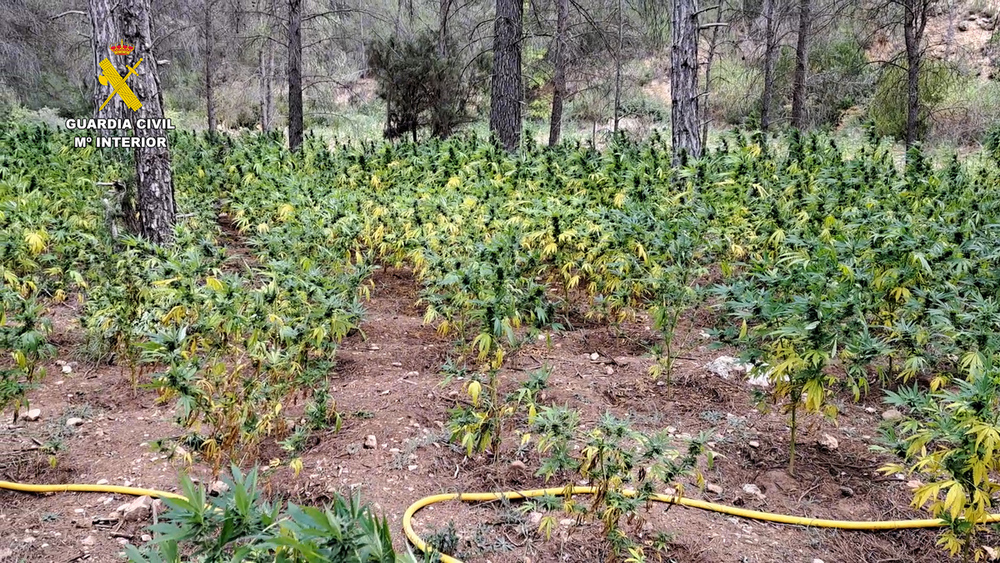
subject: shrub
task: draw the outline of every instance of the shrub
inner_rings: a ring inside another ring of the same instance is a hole
[[[940,109],[931,115],[930,134],[931,139],[947,140],[964,145],[970,145],[983,141],[989,128],[1000,122],[1000,84],[992,81],[985,81],[973,76],[962,76],[948,92],[940,104]]]
[[[876,83],[876,90],[869,108],[869,115],[874,120],[875,130],[881,136],[889,136],[901,139],[905,137],[907,114],[907,75],[905,67],[894,65],[886,65]],[[930,115],[941,105],[954,81],[954,70],[941,61],[925,60],[920,69],[919,86],[921,107],[919,120],[920,128],[918,136],[923,137],[926,133]]]

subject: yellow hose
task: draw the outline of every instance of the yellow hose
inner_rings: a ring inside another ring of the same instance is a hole
[[[99,492],[138,496],[145,496],[188,500],[184,496],[174,493],[152,489],[109,485],[73,484],[45,484],[39,485],[0,481],[0,489],[7,489],[16,491],[37,493],[72,492]]]
[[[813,527],[833,528],[851,530],[888,530],[939,527],[947,524],[939,519],[929,519],[886,521],[849,521],[799,517],[745,509],[693,499],[659,494],[655,494],[650,499],[654,501],[675,504],[756,520]],[[562,496],[568,494],[594,494],[597,490],[593,487],[572,487],[568,492],[566,488],[553,488],[503,492],[438,494],[422,498],[414,503],[405,511],[402,523],[404,532],[409,540],[423,552],[435,551],[412,528],[412,518],[417,511],[431,504],[457,499],[466,502],[532,498],[545,495]],[[462,563],[462,561],[442,553],[440,557],[441,563]],[[991,514],[982,523],[1000,523],[1000,514]],[[634,497],[635,491],[627,489],[623,494]]]
[[[872,531],[940,527],[947,524],[941,519],[927,519],[884,521],[853,521],[798,517],[745,509],[698,500],[668,495],[654,494],[652,500],[762,521],[814,527]],[[413,529],[412,518],[421,509],[432,504],[458,499],[465,502],[492,501],[506,499],[524,499],[547,495],[558,496],[596,493],[595,487],[567,487],[514,491],[475,493],[455,493],[431,495],[420,499],[409,506],[403,516],[402,525],[407,538],[422,552],[434,551]],[[107,485],[75,484],[49,484],[37,485],[0,481],[0,489],[34,493],[75,492],[99,492],[138,496],[162,497],[186,500],[184,496],[174,493],[152,489]],[[462,561],[444,554],[440,554],[440,563],[462,563]],[[990,514],[982,523],[1000,523],[1000,514]],[[634,496],[635,491],[625,490],[624,495]]]

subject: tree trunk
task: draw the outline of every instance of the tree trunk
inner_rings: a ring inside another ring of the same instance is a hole
[[[811,25],[811,9],[810,0],[800,0],[799,7],[799,22],[796,47],[796,59],[793,80],[792,103],[791,122],[793,127],[800,129],[805,127],[806,84],[807,74],[809,37]]]
[[[94,29],[93,41],[97,60],[102,60],[109,46],[120,41],[135,48],[124,62],[136,70],[133,77],[121,72],[126,78],[126,82],[141,104],[139,109],[133,113],[121,100],[111,100],[105,107],[115,106],[111,111],[95,111],[96,117],[106,117],[110,114],[128,117],[134,119],[163,119],[163,103],[158,74],[157,60],[152,50],[152,31],[149,0],[116,0],[112,10],[112,0],[88,0]],[[172,240],[176,214],[169,153],[166,146],[134,148],[137,187],[136,202],[138,234],[153,243],[164,244]],[[135,135],[139,137],[166,137],[166,131],[157,129],[135,129]],[[98,98],[105,98],[112,87],[102,87],[98,81]],[[118,59],[111,64],[125,66],[118,55],[110,55]],[[109,32],[118,36],[107,36]],[[132,223],[127,217],[126,224]]]
[[[708,146],[708,136],[710,119],[708,115],[709,105],[709,98],[711,87],[711,71],[714,58],[718,43],[718,35],[722,22],[723,13],[721,3],[716,9],[717,14],[709,43],[705,71],[705,84],[703,92],[703,98],[700,105],[700,113],[699,118],[702,125],[701,142],[703,147]]]
[[[110,85],[102,86],[96,78],[103,73],[99,63],[102,59],[116,57],[109,50],[110,46],[117,43],[121,40],[121,34],[116,16],[112,11],[113,0],[89,0],[88,6],[92,27],[91,41],[94,55],[95,88],[93,97],[95,118],[118,119],[126,117],[125,112],[128,108],[123,104],[113,100],[101,107],[104,102],[113,91]]]
[[[261,96],[261,128],[263,132],[268,132],[272,130],[274,118],[274,105],[272,89],[272,85],[274,70],[274,53],[269,42],[265,41],[262,45],[259,55],[260,92]]]
[[[770,125],[771,119],[770,113],[773,101],[774,91],[774,69],[777,53],[776,24],[774,14],[776,0],[764,0],[764,16],[765,30],[764,37],[765,47],[764,60],[763,87],[761,99],[761,112],[760,127],[761,131],[767,131]]]
[[[212,21],[211,16],[212,4],[210,0],[205,0],[204,7],[204,37],[205,45],[204,68],[204,73],[206,96],[206,108],[208,129],[210,133],[215,133],[217,126],[213,96],[212,73],[212,46],[213,48]]]
[[[512,152],[516,150],[520,142],[522,122],[522,108],[523,92],[521,70],[521,44],[523,5],[521,0],[497,0],[493,50],[494,54],[494,65],[491,86],[490,130],[506,150]]]
[[[928,0],[903,0],[904,20],[904,39],[907,63],[907,115],[905,135],[905,143],[907,148],[920,139],[920,103],[919,78],[922,59],[921,45],[927,18]]]
[[[450,10],[451,0],[440,0],[439,7],[438,54],[443,61],[447,56],[447,27],[449,14]]]
[[[617,12],[618,24],[618,41],[615,58],[615,81],[613,118],[613,132],[617,133],[619,127],[621,100],[621,79],[624,26],[622,0],[618,0]]]
[[[302,49],[301,36],[302,0],[288,0],[289,9],[288,40],[288,130],[289,146],[292,151],[296,151],[300,148],[303,138],[303,108],[302,85]]]
[[[698,50],[698,12],[695,0],[674,0],[673,15],[671,61],[671,114],[673,162],[676,166],[688,158],[697,158],[701,156],[701,142],[699,132]]]
[[[553,96],[548,146],[554,146],[558,144],[561,133],[561,124],[563,109],[563,104],[566,90],[565,61],[566,36],[568,24],[569,0],[557,0],[557,18],[554,55]]]

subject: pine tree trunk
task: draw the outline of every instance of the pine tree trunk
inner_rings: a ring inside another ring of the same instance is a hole
[[[303,107],[302,84],[302,49],[301,36],[302,0],[288,0],[289,7],[288,42],[288,130],[289,146],[292,151],[296,151],[300,148],[303,138]]]
[[[613,120],[613,132],[617,133],[619,128],[621,101],[621,82],[622,56],[624,37],[624,25],[622,0],[618,0],[617,10],[618,28],[618,41],[615,58],[615,84],[614,97]]]
[[[95,88],[93,97],[95,118],[105,118],[120,119],[126,117],[125,112],[129,110],[125,105],[113,100],[101,107],[104,102],[113,91],[110,85],[104,86],[98,82],[97,77],[103,73],[99,65],[102,59],[115,57],[109,50],[110,46],[119,42],[122,38],[117,19],[112,12],[112,6],[115,0],[89,0],[88,5],[92,29],[91,41],[94,55],[94,73]]]
[[[721,4],[716,9],[716,18],[709,43],[706,63],[705,68],[705,84],[702,93],[703,96],[700,105],[700,113],[699,118],[702,125],[701,142],[703,147],[707,146],[710,119],[708,115],[709,107],[709,97],[711,89],[711,71],[718,43],[718,35],[722,22],[723,14]]]
[[[217,127],[213,95],[212,72],[213,65],[212,58],[213,37],[212,32],[212,23],[211,14],[212,4],[209,0],[205,0],[204,9],[204,39],[205,43],[204,72],[206,95],[206,104],[207,124],[209,132],[214,133]]]
[[[550,117],[549,146],[554,146],[558,144],[561,133],[561,125],[564,99],[566,90],[565,61],[566,36],[568,24],[569,0],[557,0],[557,15],[556,34],[554,42],[554,58],[553,93],[552,107]]]
[[[259,55],[259,70],[261,105],[261,128],[263,132],[268,132],[272,130],[274,118],[274,105],[272,89],[274,58],[274,54],[269,43],[265,41],[262,45]]]
[[[764,0],[764,10],[765,30],[764,39],[765,43],[763,87],[761,101],[761,114],[760,127],[761,131],[767,131],[771,122],[771,110],[774,92],[774,69],[777,52],[776,27],[774,13],[774,5],[776,0]]]
[[[673,15],[671,61],[671,114],[673,162],[676,166],[688,158],[700,158],[702,149],[699,131],[698,50],[698,12],[695,0],[674,0]]]
[[[490,130],[506,150],[512,152],[516,150],[520,142],[522,122],[522,110],[523,92],[521,70],[521,43],[523,3],[519,0],[497,0],[493,50],[494,54],[494,65],[491,86]]]
[[[805,124],[806,85],[808,62],[808,49],[811,24],[811,9],[810,0],[800,0],[799,7],[799,22],[796,47],[796,59],[793,80],[791,123],[793,127],[800,129],[804,128]]]
[[[439,5],[438,55],[443,61],[447,56],[447,27],[450,8],[451,0],[440,0]]]
[[[132,119],[163,119],[163,103],[158,74],[157,60],[152,50],[152,31],[149,0],[115,0],[112,10],[112,0],[88,0],[94,29],[93,39],[97,62],[104,58],[110,45],[123,41],[135,49],[126,57],[111,56],[116,58],[113,63],[118,69],[128,64],[137,70],[125,80],[142,105],[135,113],[119,100],[113,99],[105,107],[105,111],[96,111],[97,117],[126,116]],[[126,225],[136,225],[139,235],[156,244],[169,243],[172,239],[176,214],[169,153],[167,147],[145,147],[133,149],[136,168],[136,202],[137,222],[126,217]],[[167,137],[167,131],[152,129],[134,129],[134,135],[141,137]],[[98,107],[111,89],[110,85],[105,87],[98,82]],[[112,106],[118,109],[108,110]]]
[[[904,18],[904,39],[907,63],[907,116],[905,134],[905,143],[907,148],[919,140],[921,127],[919,114],[920,108],[919,76],[922,59],[921,44],[926,21],[928,0],[903,0]]]

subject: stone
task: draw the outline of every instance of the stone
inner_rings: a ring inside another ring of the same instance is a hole
[[[403,375],[404,378],[418,377],[420,372],[416,371],[410,371]]]
[[[221,495],[229,490],[229,487],[224,481],[218,480],[213,482],[209,489],[210,494],[217,495]]]
[[[127,504],[122,512],[122,516],[123,520],[133,522],[142,521],[148,518],[151,514],[153,501],[151,497],[147,496],[141,496],[136,498],[131,502]]]
[[[864,411],[870,414],[875,414],[877,411],[878,410],[873,407],[865,407]]]
[[[518,469],[522,471],[527,471],[527,468],[523,461],[518,460],[514,460],[516,461],[511,462],[510,467],[513,469]]]
[[[606,366],[605,371],[606,375],[610,375],[609,376],[614,374],[614,369],[610,366]]]
[[[824,560],[823,560],[819,558],[813,558],[812,563],[825,563]]]
[[[753,495],[763,500],[765,496],[761,490],[757,485],[753,484],[744,484],[742,488],[743,492],[750,495]]]
[[[846,486],[840,486],[839,489],[842,496],[846,498],[852,498],[855,494],[854,490],[850,487]]]
[[[969,25],[967,21],[963,21],[958,23],[957,27],[960,32],[965,32],[969,30]]]
[[[563,526],[572,526],[575,524],[576,520],[571,518],[564,518],[559,521],[559,524]]]
[[[393,362],[392,361],[391,366],[396,367],[402,367],[402,363],[397,361],[398,362]]]
[[[148,534],[142,534],[140,537],[141,541],[146,542],[148,542],[152,540],[152,536]]]
[[[414,464],[410,465],[408,465],[408,470],[411,471],[415,471],[418,467],[418,465]]]
[[[903,417],[902,413],[898,410],[894,408],[890,408],[881,414],[882,419],[886,421],[896,421],[902,419]]]
[[[538,526],[543,518],[542,514],[536,511],[531,511],[527,516],[528,522],[534,526]]]
[[[716,495],[723,496],[724,492],[723,488],[719,485],[712,483],[707,483],[705,487],[707,491]]]
[[[824,433],[821,438],[817,440],[817,444],[822,448],[828,451],[833,451],[839,449],[839,441],[833,436],[829,434]]]
[[[78,427],[84,424],[84,419],[77,417],[72,417],[67,419],[65,425],[67,428],[71,428]]]
[[[36,421],[40,418],[41,414],[40,409],[30,409],[21,417],[27,421]]]
[[[734,374],[741,374],[746,372],[746,365],[739,361],[739,359],[731,356],[721,356],[704,365],[704,368],[711,373],[717,375],[727,380],[733,377]]]
[[[599,359],[600,355],[596,352],[590,354],[590,360],[595,361]]]
[[[363,447],[367,449],[373,449],[377,448],[377,439],[375,435],[369,435],[364,439]]]
[[[84,538],[80,541],[81,545],[88,546],[93,546],[96,544],[96,540],[93,535],[88,535],[88,536]]]
[[[69,364],[66,364],[62,365],[61,370],[63,374],[69,374],[73,372],[72,368]]]
[[[759,448],[760,446],[760,442],[756,440],[752,440],[748,441],[748,446],[752,448]]]

